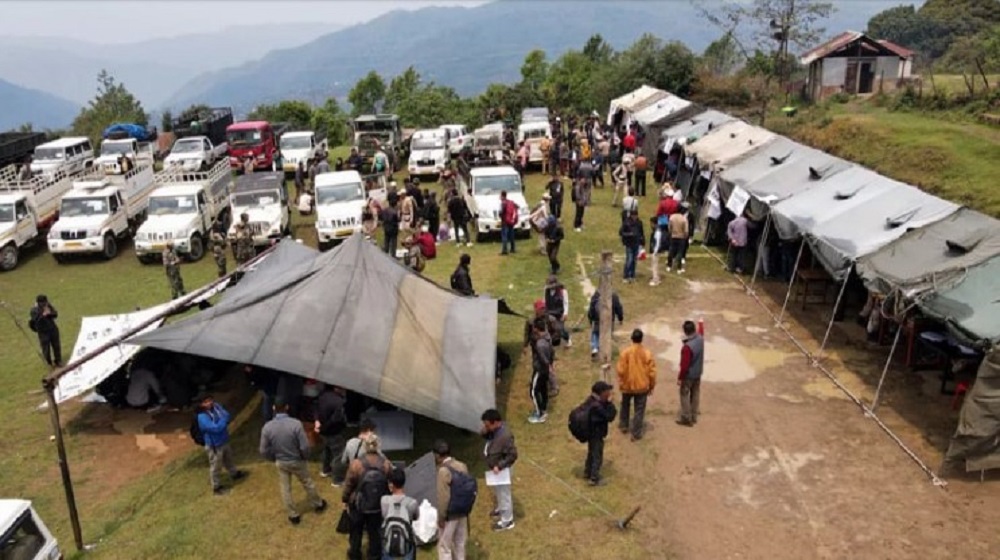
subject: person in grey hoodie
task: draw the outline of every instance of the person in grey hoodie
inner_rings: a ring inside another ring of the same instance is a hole
[[[318,514],[327,508],[327,502],[319,496],[308,469],[306,459],[308,455],[309,445],[302,423],[288,415],[288,403],[278,401],[275,405],[275,417],[266,423],[262,429],[260,443],[260,454],[266,459],[275,463],[278,472],[281,496],[287,511],[289,521],[294,525],[300,524],[301,519],[291,495],[291,477],[297,477],[306,491],[309,500]]]

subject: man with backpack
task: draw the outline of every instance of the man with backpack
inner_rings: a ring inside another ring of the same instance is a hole
[[[351,517],[348,558],[352,560],[362,560],[362,536],[367,533],[368,539],[367,560],[382,560],[382,498],[389,494],[388,478],[393,470],[392,464],[381,453],[378,437],[372,432],[364,441],[364,455],[351,461],[345,482],[342,500]]]
[[[632,345],[621,352],[616,368],[620,390],[622,394],[622,409],[619,421],[619,429],[624,434],[631,428],[631,441],[641,440],[644,432],[644,415],[648,396],[653,393],[656,383],[656,375],[655,364],[651,352],[642,345],[643,333],[642,329],[635,329],[631,336]],[[633,401],[635,406],[634,415],[631,419],[630,427],[630,408]]]
[[[416,552],[416,540],[412,524],[419,516],[419,509],[417,501],[405,494],[406,472],[402,469],[393,469],[389,476],[388,482],[390,494],[382,497],[381,502],[381,511],[383,520],[382,529],[382,544],[383,560],[414,560]]]
[[[518,222],[518,216],[519,206],[513,201],[508,198],[506,190],[502,190],[500,194],[501,239],[502,243],[502,248],[501,255],[508,255],[508,246],[509,244],[511,254],[516,253],[515,242],[515,228]]]
[[[220,404],[216,403],[211,395],[206,395],[202,400],[190,431],[195,443],[205,446],[210,466],[210,479],[214,494],[219,495],[225,494],[227,490],[222,484],[220,478],[221,470],[225,468],[234,482],[245,477],[246,473],[237,469],[233,461],[229,440],[228,426],[230,421],[230,414]]]
[[[291,476],[298,478],[306,492],[309,500],[317,513],[324,511],[328,503],[319,496],[309,472],[306,460],[309,452],[309,444],[301,421],[288,416],[288,403],[278,401],[275,405],[275,417],[266,423],[262,429],[259,450],[262,457],[276,465],[278,472],[282,500],[287,510],[289,522],[294,525],[298,525],[302,519],[291,496]]]
[[[469,269],[471,262],[471,257],[467,254],[462,254],[458,265],[450,277],[450,283],[452,290],[462,295],[471,296],[475,296]]]
[[[600,293],[596,290],[591,298],[588,310],[588,319],[592,327],[591,338],[591,356],[592,360],[596,360],[599,350],[600,318]],[[620,325],[623,321],[623,309],[618,293],[612,292],[612,311],[611,315],[612,323],[612,329],[616,318]]]
[[[438,542],[438,560],[466,560],[466,543],[468,536],[468,517],[473,509],[477,495],[476,479],[469,475],[468,467],[451,456],[449,443],[443,440],[437,440],[433,447],[433,451],[437,468],[438,522],[439,529]]]
[[[510,469],[517,459],[517,451],[513,435],[502,419],[500,412],[495,409],[488,409],[483,414],[481,418],[483,425],[481,433],[487,441],[484,451],[486,465],[493,475],[499,475],[502,471]],[[493,531],[504,531],[514,528],[513,505],[511,483],[492,485],[495,498],[495,508],[490,516],[499,518],[493,526]]]
[[[615,420],[617,409],[611,400],[612,386],[604,381],[599,381],[593,384],[591,394],[587,399],[571,412],[569,419],[569,427],[571,432],[578,441],[587,442],[587,455],[584,470],[584,474],[591,486],[598,486],[603,484],[600,474],[603,458],[604,441],[608,432],[608,425]]]

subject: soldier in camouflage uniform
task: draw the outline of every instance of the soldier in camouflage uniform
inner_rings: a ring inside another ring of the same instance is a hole
[[[228,245],[223,226],[221,222],[216,222],[211,233],[210,238],[213,255],[217,266],[217,274],[220,278],[226,275],[227,271],[227,263],[226,250]]]
[[[167,243],[162,253],[162,261],[171,289],[171,298],[174,299],[184,296],[185,292],[179,268],[180,260],[174,250],[173,243]]]
[[[249,224],[249,215],[245,213],[240,216],[240,221],[236,226],[236,232],[235,239],[236,243],[235,252],[235,257],[238,265],[243,265],[255,256],[255,252],[253,244],[253,234]]]

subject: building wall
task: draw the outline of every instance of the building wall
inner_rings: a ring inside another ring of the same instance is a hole
[[[826,58],[821,61],[822,67],[822,85],[824,88],[837,86],[842,87],[845,82],[845,77],[847,62],[847,58],[841,57],[835,58]]]
[[[895,83],[897,79],[901,77],[901,64],[903,60],[895,56],[890,57],[879,57],[876,59],[875,72],[875,77],[876,83],[884,77],[885,85],[887,89],[890,82]]]

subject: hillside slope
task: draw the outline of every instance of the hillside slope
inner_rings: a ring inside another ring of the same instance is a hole
[[[0,79],[0,130],[8,130],[30,122],[35,129],[68,127],[81,108],[72,102],[41,91],[21,87]]]

